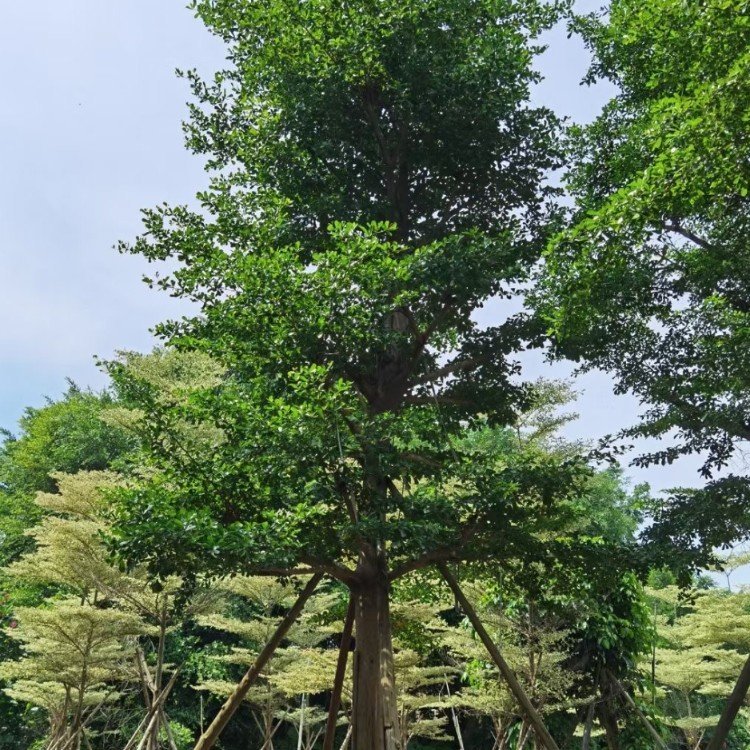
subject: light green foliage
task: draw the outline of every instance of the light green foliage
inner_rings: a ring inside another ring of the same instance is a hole
[[[643,664],[655,677],[655,694],[667,724],[675,727],[683,733],[690,747],[697,747],[703,731],[716,725],[721,706],[720,699],[727,698],[734,686],[734,682],[744,663],[750,644],[750,598],[745,594],[732,594],[713,590],[696,592],[687,601],[675,586],[648,591],[657,613],[657,630],[659,644],[654,653],[654,663]]]
[[[446,733],[448,719],[445,713],[451,704],[440,694],[436,695],[434,687],[441,687],[454,676],[455,669],[444,665],[426,666],[422,657],[417,653],[408,649],[402,649],[396,653],[395,664],[397,687],[397,701],[400,726],[402,747],[407,748],[410,740],[417,737],[422,739],[447,740],[451,737]]]
[[[512,608],[505,611],[486,595],[487,585],[480,580],[465,584],[465,589],[477,604],[477,609],[486,627],[498,644],[504,657],[522,683],[536,708],[543,713],[552,713],[576,706],[580,701],[575,698],[573,687],[577,676],[565,665],[571,654],[569,639],[570,633],[557,622],[545,619],[531,602],[518,609]],[[447,629],[441,639],[468,678],[468,686],[455,698],[464,710],[490,717],[497,741],[506,735],[514,723],[522,719],[518,706],[494,665],[489,662],[484,647],[467,623],[459,627]]]
[[[77,598],[47,601],[46,606],[17,609],[18,627],[10,631],[10,636],[22,643],[24,655],[20,660],[0,664],[0,676],[12,684],[5,692],[18,700],[39,706],[45,710],[50,720],[50,742],[80,732],[90,713],[98,710],[103,702],[116,699],[119,694],[118,685],[132,676],[132,640],[144,631],[143,621],[133,613],[82,604]]]
[[[38,493],[36,501],[46,514],[29,533],[35,542],[34,549],[3,570],[10,579],[56,589],[71,598],[52,598],[35,608],[18,608],[21,627],[10,635],[23,641],[26,654],[20,661],[4,663],[2,677],[13,681],[9,696],[42,706],[49,715],[51,726],[50,742],[55,742],[60,732],[83,739],[81,722],[98,721],[86,730],[90,735],[110,713],[109,706],[98,705],[105,694],[109,703],[119,701],[126,685],[142,681],[144,692],[158,693],[163,685],[161,676],[172,667],[164,659],[163,648],[169,635],[187,618],[212,607],[214,597],[200,591],[186,601],[177,602],[182,582],[175,576],[164,580],[158,588],[153,586],[141,568],[125,572],[114,565],[106,550],[108,492],[124,481],[112,472],[96,471],[54,475],[58,493]],[[68,645],[64,648],[55,644],[55,637]],[[42,627],[50,631],[47,636],[39,635]]]
[[[321,642],[338,631],[336,627],[326,624],[326,614],[339,596],[334,592],[319,592],[310,599],[301,618],[293,625],[287,635],[287,644],[277,650],[258,682],[252,686],[246,697],[264,741],[270,741],[284,723],[290,723],[303,734],[304,747],[312,747],[324,725],[326,714],[310,703],[309,698],[331,690],[338,651],[320,647]],[[219,657],[219,661],[248,668],[277,627],[283,614],[295,601],[299,580],[282,581],[269,577],[235,576],[218,582],[218,588],[235,598],[240,598],[250,610],[249,616],[240,617],[231,614],[231,599],[225,603],[225,614],[213,613],[197,618],[200,625],[237,636],[241,645],[233,647],[229,654]],[[231,681],[211,679],[203,681],[194,687],[224,697],[230,695],[235,686]]]
[[[113,404],[113,397],[106,392],[100,394],[81,390],[72,384],[60,400],[47,402],[44,406],[26,410],[19,424],[18,433],[14,436],[7,432],[2,437],[0,452],[0,564],[6,566],[33,548],[34,541],[27,531],[39,522],[44,512],[33,499],[37,491],[53,492],[56,484],[52,475],[58,472],[76,472],[83,469],[98,471],[107,469],[112,462],[119,461],[135,447],[135,440],[121,429],[104,424],[100,418]],[[19,750],[31,741],[38,729],[37,714],[25,712],[22,702],[12,701],[3,694],[0,698],[0,743]],[[4,593],[2,613],[5,623],[11,621],[15,607],[40,604],[45,595],[45,588],[36,574],[28,580],[2,574],[1,584]],[[18,643],[10,640],[3,634],[0,638],[0,648],[3,660],[16,658],[19,653]]]
[[[55,485],[52,475],[56,472],[74,473],[80,470],[106,470],[114,460],[133,447],[133,440],[123,431],[104,424],[101,415],[114,404],[110,394],[84,391],[72,385],[60,401],[52,401],[40,408],[27,408],[19,423],[20,436],[7,438],[0,453],[0,471],[5,489],[17,493],[29,494],[38,491],[54,491]]]
[[[75,475],[55,474],[54,478],[59,488],[59,493],[39,493],[35,503],[49,513],[29,533],[35,543],[33,552],[24,556],[5,569],[5,573],[14,578],[41,584],[55,584],[85,599],[95,593],[109,593],[122,577],[107,558],[107,552],[100,534],[105,530],[103,489],[115,487],[116,475],[106,472],[82,472]]]

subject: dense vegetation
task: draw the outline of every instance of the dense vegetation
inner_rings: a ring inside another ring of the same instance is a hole
[[[196,0],[195,14],[228,45],[228,68],[208,82],[188,71],[194,98],[185,128],[189,148],[206,160],[210,180],[193,207],[164,205],[144,211],[144,234],[121,249],[167,265],[146,281],[197,306],[197,315],[160,325],[163,348],[102,363],[111,380],[103,394],[71,387],[60,400],[29,411],[0,449],[3,610],[0,747],[12,750],[176,750],[221,748],[399,750],[408,748],[631,750],[646,748],[744,748],[750,741],[750,723],[742,708],[750,681],[750,599],[728,585],[744,555],[716,553],[747,538],[749,480],[732,462],[750,435],[747,387],[748,246],[748,3],[613,0],[607,14],[575,18],[565,3],[534,0]],[[645,406],[642,421],[604,445],[564,440],[572,391],[567,383],[524,380],[517,358],[530,347],[608,371]],[[530,100],[542,32],[563,21],[583,37],[594,55],[590,78],[608,77],[620,91],[590,126],[569,126]],[[703,486],[652,499],[647,487],[630,487],[616,461],[622,438],[657,437],[660,445],[637,462],[668,464],[687,452],[703,455]],[[489,326],[478,324],[476,311],[497,298],[515,312]],[[700,572],[711,567],[727,572],[726,592]],[[566,174],[562,189],[550,181],[558,168]]]

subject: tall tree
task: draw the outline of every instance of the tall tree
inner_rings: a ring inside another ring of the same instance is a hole
[[[579,563],[590,541],[536,536],[551,505],[576,490],[582,462],[562,455],[542,458],[533,448],[504,455],[483,454],[458,438],[469,424],[511,425],[529,390],[517,384],[515,354],[540,339],[528,318],[515,314],[491,327],[481,326],[473,315],[489,298],[514,296],[538,259],[555,214],[544,175],[559,164],[556,118],[548,111],[528,105],[538,34],[556,21],[562,6],[529,0],[369,1],[221,0],[194,2],[196,13],[228,44],[231,67],[207,83],[188,73],[197,100],[186,128],[192,150],[206,157],[212,177],[197,209],[162,207],[145,212],[146,233],[129,250],[153,260],[177,260],[178,269],[152,279],[161,288],[199,303],[200,315],[159,328],[172,346],[208,353],[224,371],[217,384],[167,401],[153,400],[149,381],[116,364],[111,368],[121,387],[145,404],[142,425],[154,472],[120,504],[120,553],[140,556],[150,548],[155,572],[190,569],[223,574],[238,569],[257,574],[304,569],[333,576],[350,587],[356,604],[354,743],[356,750],[398,747],[389,589],[393,579],[435,562],[518,558],[552,560],[558,552]],[[214,427],[198,452],[168,437],[179,420]]]
[[[607,77],[620,89],[593,124],[573,133],[573,167],[568,180],[577,204],[572,226],[550,246],[542,308],[562,352],[615,374],[620,391],[632,391],[648,405],[642,422],[628,432],[639,437],[669,437],[668,445],[640,458],[640,463],[669,463],[689,452],[703,455],[704,488],[676,492],[659,513],[649,535],[668,549],[669,562],[706,563],[714,548],[745,537],[750,529],[750,479],[744,473],[717,474],[750,437],[748,345],[750,270],[747,237],[750,220],[750,147],[747,136],[750,107],[750,13],[745,1],[703,2],[613,0],[607,16],[588,16],[575,22],[595,56],[590,78]],[[731,721],[727,715],[711,749],[718,749]],[[750,661],[740,679],[745,691],[750,683]],[[736,712],[744,694],[741,689],[732,704]]]

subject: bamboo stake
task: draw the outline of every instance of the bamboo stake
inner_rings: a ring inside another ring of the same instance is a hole
[[[161,709],[160,707],[159,712],[161,719],[161,723],[164,728],[167,735],[169,746],[170,744],[170,750],[178,750],[176,742],[167,716],[162,707]]]
[[[278,627],[269,641],[258,656],[255,662],[245,674],[207,729],[202,735],[196,744],[194,750],[210,750],[215,744],[224,728],[241,704],[250,688],[274,653],[290,628],[299,616],[305,604],[316,588],[323,576],[321,573],[316,573],[308,582],[295,603]]]
[[[350,595],[348,607],[341,639],[334,682],[327,720],[325,737],[322,750],[333,750],[337,722],[347,665],[353,627],[355,610],[355,604],[354,597]]]
[[[654,740],[657,746],[663,750],[668,750],[668,747],[646,716],[642,712],[633,699],[618,679],[613,676],[611,677],[620,692],[624,697],[630,708],[632,708],[640,720]]]
[[[455,578],[445,563],[439,562],[437,566],[457,599],[502,675],[542,744],[548,750],[559,750],[558,746],[546,727],[540,715],[532,704],[512,670],[483,626],[476,612],[464,594]]]
[[[353,731],[353,726],[350,724],[343,742],[341,746],[340,750],[347,750],[350,743]]]
[[[143,735],[136,749],[137,750],[142,750],[150,740],[155,727],[159,720],[159,712],[157,708],[151,716],[150,720],[147,725]]]
[[[145,716],[141,721],[131,738],[128,742],[123,750],[131,750],[136,743],[136,739],[143,728],[149,726],[152,715],[157,715],[158,709],[165,701],[175,684],[180,670],[179,666],[173,673],[170,679],[163,690],[154,700],[151,707]],[[147,736],[148,730],[147,728],[144,737]]]

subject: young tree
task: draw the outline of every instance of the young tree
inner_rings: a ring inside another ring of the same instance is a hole
[[[144,699],[145,715],[129,744],[135,746],[142,739],[145,750],[156,750],[160,745],[159,733],[171,731],[166,713],[165,702],[173,687],[176,670],[172,667],[172,679],[165,678],[171,668],[165,657],[166,643],[170,633],[186,619],[210,607],[213,598],[201,592],[179,602],[180,581],[174,578],[166,579],[155,591],[141,567],[125,573],[113,565],[103,539],[107,531],[107,493],[123,480],[112,472],[90,471],[70,475],[56,473],[52,478],[60,490],[55,493],[38,493],[36,503],[46,513],[38,525],[27,533],[34,539],[33,549],[3,570],[10,579],[47,588],[53,587],[80,603],[79,619],[84,617],[86,608],[94,610],[90,617],[96,619],[99,609],[116,610],[123,616],[140,621],[139,638],[131,638],[122,648],[129,652],[128,668],[112,675],[122,682],[140,683]],[[57,600],[38,602],[41,608],[57,611]],[[38,658],[22,667],[28,673],[39,662]],[[70,617],[69,608],[63,606],[59,618]],[[55,709],[56,719],[63,720],[67,715]],[[99,707],[97,713],[100,720],[106,712]],[[111,686],[115,698],[120,692]],[[113,638],[118,634],[114,625]],[[37,619],[26,615],[33,623]],[[32,612],[27,606],[23,611]]]
[[[132,613],[92,606],[74,598],[48,601],[44,607],[18,608],[17,613],[19,626],[10,631],[10,636],[22,642],[24,655],[20,660],[4,662],[0,668],[0,674],[13,685],[6,689],[9,695],[43,708],[49,717],[50,731],[46,747],[50,750],[80,750],[90,730],[89,726],[106,702],[119,696],[118,686],[132,674],[132,639],[143,633],[144,624],[138,616]]]
[[[338,595],[319,592],[310,599],[300,620],[291,627],[286,635],[287,645],[277,649],[257,684],[249,692],[245,699],[249,703],[265,748],[273,749],[273,739],[285,723],[292,724],[303,746],[313,745],[324,728],[326,714],[310,703],[310,698],[332,689],[337,652],[321,647],[321,643],[336,631],[336,626],[327,625],[328,614]],[[280,622],[279,612],[289,608],[296,597],[295,581],[280,581],[267,577],[236,576],[217,583],[221,590],[242,600],[246,609],[242,616],[215,613],[199,617],[202,626],[238,637],[240,642],[222,661],[247,667],[253,664],[259,651],[270,639]],[[229,681],[216,679],[203,682],[196,687],[224,697],[231,695],[235,685]]]
[[[714,590],[695,591],[688,597],[674,586],[647,590],[657,614],[656,624],[657,646],[647,666],[656,689],[651,698],[664,714],[666,723],[676,728],[684,735],[689,747],[700,747],[705,735],[715,727],[719,711],[732,691],[734,678],[746,657],[742,654],[750,648],[748,598],[747,594],[731,594]]]
[[[540,713],[551,713],[574,706],[578,702],[574,694],[574,686],[578,676],[569,668],[570,652],[569,633],[556,618],[545,617],[531,600],[507,609],[492,603],[484,593],[492,587],[480,578],[464,587],[468,595],[478,602],[477,608],[487,626],[503,648],[503,652]],[[517,746],[520,750],[533,736],[533,731],[525,715],[519,709],[494,666],[489,664],[482,646],[470,628],[456,627],[447,631],[444,636],[445,644],[469,679],[469,689],[461,691],[460,699],[468,709],[487,716],[492,724],[496,748],[507,748],[513,726],[520,723]]]
[[[268,573],[304,569],[329,574],[350,587],[356,606],[357,643],[353,713],[355,750],[398,747],[389,586],[399,576],[432,563],[466,559],[553,558],[558,551],[579,559],[587,544],[534,538],[533,530],[557,499],[576,490],[577,461],[538,459],[521,453],[502,461],[482,457],[456,439],[468,423],[511,424],[527,390],[516,383],[515,353],[538,342],[538,330],[521,314],[486,327],[473,314],[492,297],[512,297],[528,277],[549,234],[552,192],[543,179],[559,162],[556,119],[549,111],[528,105],[538,35],[558,18],[561,4],[491,0],[349,2],[278,0],[201,0],[192,6],[205,23],[228,44],[231,67],[207,83],[188,73],[196,97],[186,129],[190,148],[207,158],[212,177],[198,210],[164,207],[145,212],[146,233],[129,250],[153,260],[177,260],[178,270],[154,279],[155,285],[200,304],[201,315],[159,328],[171,345],[208,354],[225,370],[220,383],[171,404],[152,402],[150,385],[117,365],[112,370],[121,387],[148,406],[142,421],[154,473],[121,504],[119,551],[139,558],[150,547],[153,570]],[[218,428],[217,440],[198,453],[175,446],[169,431],[177,418]]]

